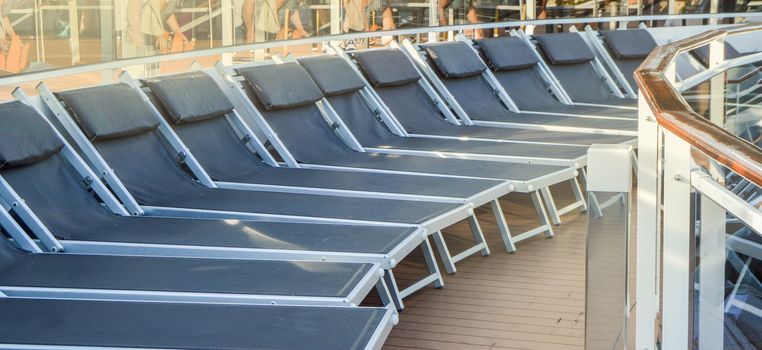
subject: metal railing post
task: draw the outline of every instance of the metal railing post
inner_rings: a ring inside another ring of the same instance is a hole
[[[662,319],[663,336],[662,349],[687,350],[691,331],[692,292],[693,288],[692,273],[692,250],[694,235],[692,216],[691,187],[690,171],[692,166],[691,147],[686,141],[668,131],[664,131],[663,218],[663,292],[662,299],[664,305]]]
[[[636,310],[636,349],[647,350],[654,350],[656,342],[656,319],[659,307],[658,290],[657,282],[659,275],[658,270],[660,226],[660,200],[659,169],[660,139],[656,120],[641,92],[639,96],[638,141],[638,155],[637,224],[637,242],[636,283],[637,287],[636,294],[637,305]]]
[[[722,349],[724,345],[724,336],[725,272],[726,252],[725,248],[726,230],[726,211],[717,203],[705,195],[700,195],[700,257],[698,305],[698,332],[700,349]]]
[[[710,120],[716,125],[722,128],[724,126],[725,118],[725,74],[721,73],[714,76],[710,79],[710,88],[709,92],[710,99],[709,104]],[[713,40],[708,44],[709,48],[709,56],[708,69],[712,69],[717,67],[725,61],[725,38],[721,37]]]

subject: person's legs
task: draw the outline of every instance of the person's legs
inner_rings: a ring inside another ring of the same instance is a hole
[[[469,7],[468,11],[467,12],[466,17],[469,23],[474,24],[479,23],[479,22],[476,9],[473,7]],[[481,39],[484,37],[483,32],[484,31],[480,29],[476,29],[475,31],[474,29],[474,38],[477,39]]]
[[[382,13],[382,30],[386,31],[387,30],[392,30],[396,29],[393,17],[393,13],[391,7],[387,7]],[[393,40],[393,36],[386,35],[382,37],[382,44],[387,45]]]
[[[291,20],[294,25],[295,30],[292,34],[292,39],[296,39],[304,37],[309,37],[310,35],[305,29],[302,21],[301,14],[299,10],[291,11]]]
[[[451,0],[438,0],[438,7],[439,25],[443,26],[448,25],[448,19],[446,13],[446,7],[450,4]]]

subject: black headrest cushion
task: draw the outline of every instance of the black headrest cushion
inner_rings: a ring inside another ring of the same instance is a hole
[[[188,123],[223,116],[233,110],[234,106],[212,78],[203,72],[193,72],[153,79],[144,80],[145,82],[165,108],[171,121],[177,124]]]
[[[0,104],[0,170],[34,163],[45,159],[62,150],[63,144],[51,127],[36,110],[19,101]]]
[[[403,85],[415,82],[421,78],[418,72],[411,62],[404,53],[397,49],[381,49],[362,51],[353,53],[356,61],[370,83],[374,87],[382,87]]]
[[[295,63],[284,63],[240,69],[236,71],[242,75],[266,110],[287,109],[312,104],[323,98],[323,94],[304,68]]]
[[[299,60],[300,64],[306,69],[326,97],[345,94],[360,90],[364,87],[364,82],[343,58],[335,56],[319,56],[315,57],[305,58]]]
[[[478,40],[477,42],[487,61],[491,69],[496,71],[505,70],[518,70],[532,67],[538,63],[538,59],[533,50],[523,39],[516,37],[501,37],[499,38],[493,38]]]
[[[562,33],[549,34],[534,36],[551,64],[571,64],[587,62],[594,60],[594,55],[580,34],[572,32]]]
[[[451,42],[427,45],[425,49],[429,57],[444,78],[456,78],[472,76],[479,74],[486,70],[486,66],[478,56],[465,42],[456,41]]]
[[[647,57],[650,53],[657,45],[648,31],[644,29],[633,29],[629,30],[619,30],[601,31],[601,34],[604,38],[610,50],[617,59],[638,59]]]
[[[119,84],[100,86],[56,93],[59,98],[65,103],[72,117],[86,136],[90,141],[98,141],[131,136],[154,130],[159,126],[159,122],[148,105],[134,89],[128,85]]]

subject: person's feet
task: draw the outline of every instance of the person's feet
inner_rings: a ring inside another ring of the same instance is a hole
[[[298,30],[294,30],[291,35],[291,39],[297,39],[304,38],[312,36],[303,29],[296,29]]]

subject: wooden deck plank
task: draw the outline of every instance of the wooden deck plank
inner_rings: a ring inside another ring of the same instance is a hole
[[[445,287],[441,289],[426,288],[406,299],[406,308],[400,315],[400,324],[393,329],[384,349],[528,349],[579,350],[584,348],[585,242],[586,214],[577,212],[570,213],[563,217],[564,223],[555,227],[555,236],[551,239],[538,236],[519,243],[517,253],[506,253],[490,211],[480,208],[477,213],[492,253],[489,257],[473,256],[459,263],[457,274],[445,276]],[[511,194],[503,203],[511,230],[517,232],[530,229],[538,223],[528,196]],[[403,286],[423,274],[425,268],[419,255],[415,254],[401,263],[394,273]],[[454,252],[467,248],[470,243],[470,234],[466,223],[458,223],[444,232],[449,248]],[[571,200],[570,191],[560,186],[553,194],[563,203]]]

